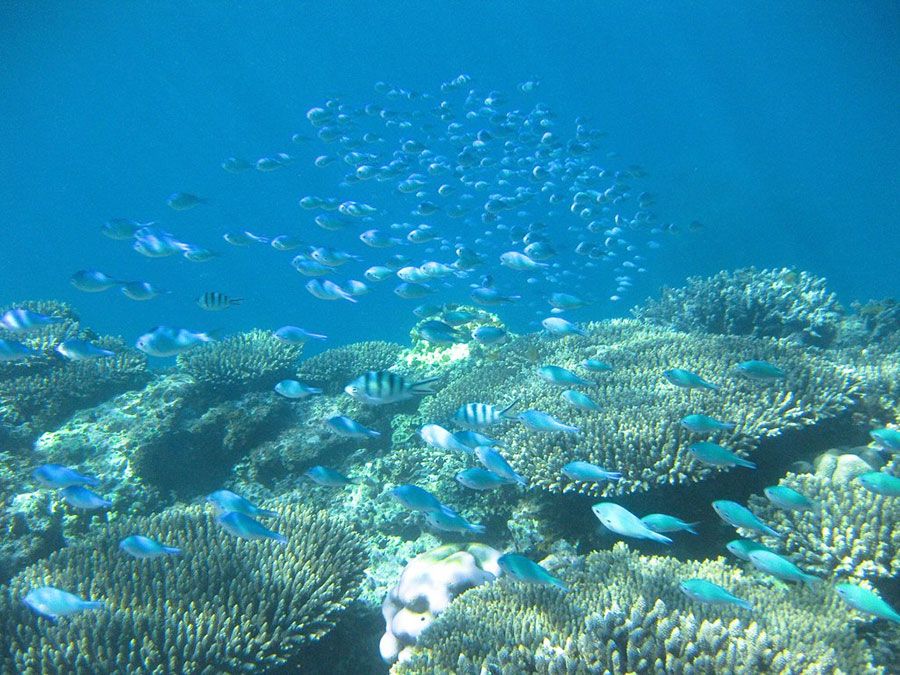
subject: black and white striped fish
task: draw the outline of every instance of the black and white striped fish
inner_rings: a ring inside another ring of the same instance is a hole
[[[379,405],[397,402],[409,399],[416,396],[434,393],[430,385],[440,379],[436,377],[414,382],[409,381],[401,375],[388,371],[369,371],[350,382],[344,389],[345,393],[362,402],[373,405]]]
[[[231,297],[219,292],[210,291],[201,295],[196,302],[199,307],[207,311],[220,311],[242,303],[243,299],[238,297]]]
[[[517,400],[514,400],[508,405],[502,408],[491,404],[479,403],[470,403],[464,404],[457,409],[453,416],[453,420],[461,426],[472,428],[481,428],[493,425],[507,419],[513,419],[505,414],[516,404]]]

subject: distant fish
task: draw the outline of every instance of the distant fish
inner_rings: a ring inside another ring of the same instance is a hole
[[[238,512],[254,517],[273,517],[278,516],[276,512],[270,510],[262,509],[245,498],[229,490],[224,489],[220,489],[206,496],[206,501],[212,504],[217,513]]]
[[[654,531],[632,513],[619,505],[609,502],[602,502],[594,505],[592,509],[595,515],[606,528],[613,532],[622,536],[643,539],[648,539],[666,544],[672,544],[671,539]]]
[[[526,478],[515,471],[504,457],[495,449],[489,446],[479,446],[475,448],[475,454],[487,470],[499,476],[509,482],[514,482],[526,487],[528,483]]]
[[[585,461],[573,461],[563,466],[562,473],[573,480],[585,482],[592,482],[615,481],[622,479],[622,474],[618,472],[608,471],[598,466]]]
[[[239,297],[231,297],[222,293],[213,291],[207,291],[197,298],[196,303],[201,309],[208,311],[221,311],[228,308],[239,305],[244,301]]]
[[[783,509],[791,511],[802,511],[814,508],[814,503],[808,498],[802,494],[786,486],[778,485],[766,487],[763,491],[768,500],[776,506]]]
[[[345,416],[334,416],[326,419],[326,425],[333,431],[341,436],[358,439],[375,438],[379,437],[382,433],[366,427],[357,421]]]
[[[105,273],[95,270],[79,270],[70,277],[70,282],[75,288],[84,292],[89,292],[93,293],[105,291],[121,284],[122,282],[105,274]]]
[[[694,529],[699,523],[695,522],[689,523],[671,515],[659,513],[654,513],[640,518],[645,525],[655,532],[662,533],[685,531],[695,534],[698,532]]]
[[[283,326],[274,332],[275,337],[285,342],[293,344],[303,344],[311,339],[320,340],[326,340],[327,336],[321,334],[313,333],[302,328],[294,326]]]
[[[275,392],[286,398],[293,399],[304,399],[314,395],[321,394],[323,390],[319,388],[308,386],[296,380],[286,379],[277,383],[274,388]]]
[[[172,194],[167,198],[166,203],[171,209],[180,211],[190,209],[200,204],[206,203],[208,201],[190,193],[182,192],[177,192]]]
[[[438,530],[463,534],[474,534],[479,535],[485,533],[486,529],[483,525],[474,524],[470,522],[462,516],[448,509],[434,511],[430,511],[425,514],[425,518],[429,525]]]
[[[735,428],[735,424],[723,422],[706,415],[700,414],[693,414],[685,416],[681,420],[681,425],[685,428],[694,433],[701,434],[711,433],[719,431],[729,431]]]
[[[533,584],[555,586],[565,592],[569,589],[564,582],[551,574],[542,566],[519,554],[509,553],[498,558],[497,563],[502,571],[517,581]]]
[[[10,362],[17,361],[40,355],[40,353],[17,341],[0,339],[0,362]]]
[[[779,579],[790,582],[799,582],[809,585],[820,583],[822,579],[804,572],[790,561],[769,550],[755,550],[748,553],[749,561],[754,567]]]
[[[538,368],[538,374],[544,381],[557,386],[567,386],[571,385],[582,386],[596,386],[596,383],[592,382],[580,377],[568,369],[554,365],[548,365]]]
[[[147,537],[140,535],[132,535],[121,540],[119,544],[119,548],[131,556],[138,559],[149,559],[171,555],[180,555],[182,551],[178,548],[165,546]]]
[[[597,411],[601,409],[599,405],[592,399],[588,396],[576,390],[567,390],[561,393],[561,397],[570,404],[580,409],[588,411]]]
[[[430,446],[437,449],[461,452],[465,454],[470,454],[473,450],[460,441],[457,437],[442,426],[433,423],[424,425],[420,428],[419,433],[420,437]]]
[[[136,348],[151,356],[158,357],[168,357],[177,355],[204,343],[213,341],[212,337],[206,333],[190,331],[186,329],[163,326],[158,326],[148,333],[141,336],[136,343]]]
[[[735,596],[724,588],[714,583],[704,579],[698,578],[693,578],[681,582],[679,586],[681,591],[686,595],[692,599],[706,604],[723,605],[735,605],[748,610],[752,610],[752,606],[748,601]]]
[[[764,361],[752,360],[740,362],[737,366],[738,371],[748,379],[765,382],[770,382],[786,378],[786,374],[783,370],[772,364]]]
[[[738,558],[749,562],[749,553],[756,550],[771,550],[762,544],[753,540],[740,538],[726,543],[726,549]]]
[[[688,389],[702,389],[717,390],[718,386],[707,381],[695,373],[682,369],[670,369],[663,372],[663,376],[672,384],[678,387]]]
[[[72,361],[81,361],[114,356],[115,352],[97,346],[87,341],[76,338],[69,338],[59,343],[55,348],[55,351],[66,359]]]
[[[57,464],[45,464],[36,468],[31,474],[43,487],[55,489],[63,488],[75,485],[88,485],[95,486],[100,484],[99,480],[93,477],[82,474],[68,467]]]
[[[756,469],[756,464],[740,457],[730,450],[714,443],[708,442],[699,442],[691,445],[688,450],[694,458],[705,464],[713,466],[739,466],[752,469]]]
[[[458,472],[455,477],[458,482],[468,488],[476,490],[491,490],[510,483],[514,482],[489,470],[478,467],[475,467]]]
[[[560,317],[548,317],[541,322],[543,327],[554,337],[563,337],[572,335],[587,336],[586,332],[573,323]]]
[[[576,427],[567,425],[561,422],[551,415],[541,411],[533,410],[529,410],[518,414],[517,417],[525,426],[534,431],[543,432],[561,432],[575,434],[581,431]]]
[[[254,540],[271,539],[282,545],[287,544],[287,539],[284,535],[269,529],[251,517],[241,512],[228,512],[218,516],[216,520],[226,531],[233,535],[246,540]]]
[[[439,499],[426,490],[418,486],[410,484],[401,484],[390,490],[389,494],[402,505],[406,508],[411,510],[427,512],[434,512],[447,509],[441,503]]]
[[[728,500],[719,500],[712,502],[713,508],[722,520],[734,527],[746,529],[770,536],[781,538],[780,534],[764,523],[747,508],[741,504]]]
[[[453,415],[453,421],[462,426],[473,429],[485,428],[506,420],[516,420],[515,416],[507,414],[509,410],[517,404],[517,398],[504,407],[483,403],[467,403],[460,406]]]
[[[589,358],[582,361],[581,364],[584,368],[593,372],[607,372],[613,370],[613,366],[601,360],[592,358]]]
[[[137,231],[145,227],[153,225],[150,223],[141,223],[134,220],[122,218],[115,218],[105,222],[101,227],[101,233],[108,238],[114,240],[126,241],[132,239]]]
[[[0,326],[14,333],[22,333],[27,331],[62,322],[63,318],[46,315],[23,308],[13,308],[0,315]]]
[[[478,327],[472,331],[472,337],[481,344],[486,345],[492,345],[503,344],[507,339],[507,332],[501,328],[487,325],[483,325]]]
[[[317,484],[326,487],[342,487],[352,483],[351,479],[334,469],[324,466],[319,465],[311,467],[303,474]]]
[[[147,301],[153,299],[161,294],[169,292],[158,288],[149,282],[143,281],[133,281],[123,283],[120,288],[121,293],[132,300],[139,301]]]
[[[59,493],[68,504],[75,508],[85,510],[95,510],[112,506],[112,502],[103,498],[79,484],[74,484],[61,489]]]

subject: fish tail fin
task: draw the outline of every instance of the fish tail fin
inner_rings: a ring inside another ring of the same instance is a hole
[[[824,582],[822,578],[812,575],[808,574],[804,574],[802,579],[803,583],[809,586],[816,586]]]
[[[736,427],[736,423],[722,423],[721,425],[721,429],[724,430],[732,430]]]
[[[744,609],[752,611],[753,607],[751,603],[750,602],[746,600],[740,599],[736,604]]]
[[[708,382],[704,382],[704,387],[713,391],[717,391],[719,390],[719,386],[715,384]]]
[[[508,412],[518,403],[519,399],[518,397],[514,399],[500,411],[500,417],[507,419],[516,419],[515,415],[508,415]]]
[[[477,534],[480,535],[486,533],[486,528],[484,525],[470,524],[468,531],[473,534]]]
[[[757,465],[753,462],[740,458],[736,459],[736,464],[743,467],[752,469],[756,469]]]
[[[426,395],[435,393],[432,385],[442,379],[442,376],[434,376],[436,377],[427,378],[413,383],[410,387],[411,393],[415,394]]]
[[[571,589],[561,580],[557,578],[553,578],[552,584],[558,588],[563,592],[567,592]]]
[[[685,530],[693,534],[698,534],[697,530],[694,528],[700,524],[700,520],[695,522],[689,523]]]
[[[672,544],[673,540],[670,538],[658,533],[653,532],[649,538],[655,541],[665,544]]]
[[[238,305],[242,304],[244,299],[241,297],[232,297],[234,298],[230,298],[228,304],[231,305]]]
[[[102,601],[85,601],[83,604],[83,608],[88,610],[101,609],[105,608],[105,603]]]
[[[164,546],[163,548],[164,552],[168,555],[181,555],[182,551],[180,548],[174,547],[168,547]]]
[[[276,533],[272,538],[275,541],[281,545],[286,545],[288,541],[287,537],[281,534]]]
[[[365,433],[367,434],[366,435],[372,438],[376,438],[380,436],[381,436],[381,432],[376,431],[371,429],[368,429]]]
[[[277,517],[277,512],[269,510],[263,509],[258,509],[254,515],[257,517]]]
[[[312,395],[316,395],[324,393],[322,388],[310,387],[309,390],[309,394]]]
[[[607,472],[607,480],[612,481],[616,481],[620,480],[623,476],[623,474],[619,472]]]

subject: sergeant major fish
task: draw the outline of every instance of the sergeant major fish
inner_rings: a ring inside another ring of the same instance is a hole
[[[401,375],[388,371],[368,371],[355,379],[345,386],[344,390],[346,394],[364,403],[372,405],[383,405],[407,400],[414,397],[435,393],[430,385],[438,381],[439,377],[427,378],[423,380],[412,382]]]
[[[460,406],[453,415],[453,419],[458,425],[473,429],[483,428],[494,425],[505,420],[515,420],[515,416],[507,414],[510,409],[515,406],[518,400],[514,400],[503,408],[491,404],[481,403],[467,403]]]

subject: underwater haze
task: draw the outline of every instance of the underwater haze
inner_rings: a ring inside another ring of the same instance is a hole
[[[900,6],[895,2],[330,2],[36,2],[0,6],[0,201],[5,205],[0,286],[0,672],[181,673],[881,673],[900,672],[900,235]]]

